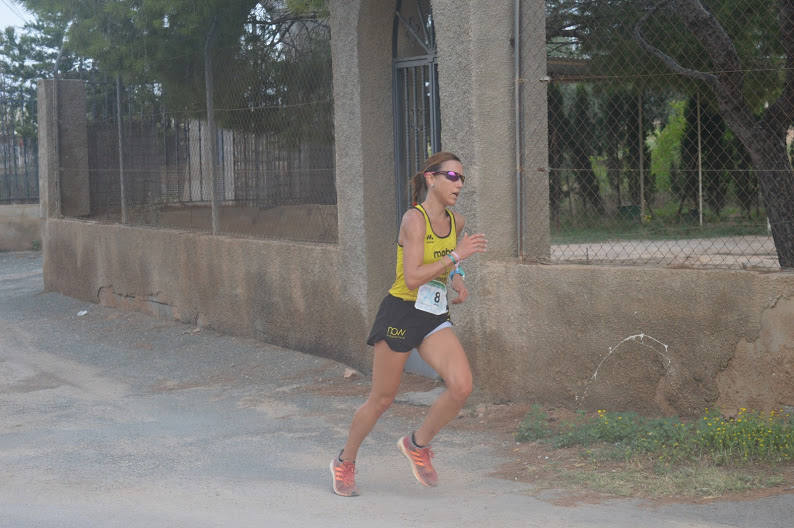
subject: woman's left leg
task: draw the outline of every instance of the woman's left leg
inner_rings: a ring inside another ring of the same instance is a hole
[[[427,337],[420,345],[418,349],[421,356],[444,380],[446,389],[432,406],[420,427],[414,432],[415,443],[422,446],[429,444],[439,431],[448,423],[457,416],[465,403],[472,390],[472,375],[469,363],[463,347],[451,328],[445,328]]]

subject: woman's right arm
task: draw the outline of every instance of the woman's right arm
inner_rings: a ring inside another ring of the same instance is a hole
[[[403,269],[406,286],[412,290],[416,289],[454,267],[451,257],[446,256],[435,262],[428,264],[423,264],[424,256],[424,241],[426,225],[423,214],[414,208],[404,214],[401,224],[399,239],[403,247]]]
[[[430,264],[423,264],[424,254],[424,240],[426,226],[424,216],[418,211],[413,209],[406,212],[403,217],[400,229],[400,238],[403,248],[403,269],[406,286],[413,290],[455,267],[455,262],[451,256],[446,256]],[[464,234],[454,250],[462,260],[474,254],[486,251],[487,241],[482,233],[472,235]]]

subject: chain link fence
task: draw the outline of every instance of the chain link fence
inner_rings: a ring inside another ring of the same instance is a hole
[[[759,4],[750,0],[611,0],[546,0],[545,26],[548,76],[528,82],[547,81],[549,189],[553,262],[646,264],[697,267],[764,268],[794,267],[794,193],[790,157],[794,116],[794,77],[786,54],[794,45],[794,15],[775,1]],[[168,93],[162,80],[123,86],[113,78],[89,84],[89,146],[92,216],[100,220],[251,236],[330,242],[337,239],[330,31],[325,20],[301,17],[256,7],[236,48],[195,50],[205,66],[173,73],[184,78],[187,93]]]
[[[38,180],[38,169],[37,142],[35,138],[6,136],[0,142],[0,204],[25,203],[38,203],[39,199]]]
[[[782,106],[790,104],[782,27],[793,24],[773,1],[760,3],[749,0],[703,1],[708,13],[701,21],[692,14],[692,2],[549,0],[547,6],[549,197],[552,237],[552,259],[561,262],[649,264],[740,268],[747,267],[777,268],[779,246],[791,245],[792,178],[789,160],[793,119]],[[769,147],[742,128],[749,124],[773,128],[784,162],[764,150]],[[718,56],[731,53],[702,35],[708,29],[720,26],[733,46],[735,61]],[[742,98],[731,109],[727,103],[726,88],[719,83],[732,84],[733,96]]]
[[[27,203],[35,203],[39,202],[38,177],[38,149],[35,124],[35,115],[30,116],[30,108],[24,104],[22,92],[7,85],[4,80],[0,84],[0,204]]]
[[[92,217],[101,221],[205,231],[232,235],[320,242],[336,242],[337,224],[334,160],[333,107],[329,27],[324,20],[294,16],[282,11],[275,23],[272,11],[248,24],[238,48],[203,51],[208,74],[197,82],[195,71],[186,74],[185,84],[195,81],[196,93],[165,93],[164,84],[156,81],[144,84],[126,85],[112,79],[87,83],[89,163]]]

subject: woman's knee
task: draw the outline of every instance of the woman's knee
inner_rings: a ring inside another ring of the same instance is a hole
[[[470,395],[473,389],[473,383],[471,374],[453,377],[447,384],[447,389],[454,400],[461,402],[465,402]]]
[[[382,414],[390,407],[394,400],[396,395],[390,394],[382,394],[380,395],[370,395],[368,402],[369,404],[379,416]]]

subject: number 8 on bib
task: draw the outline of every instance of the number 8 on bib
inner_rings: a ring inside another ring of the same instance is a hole
[[[448,311],[447,302],[447,290],[445,284],[439,281],[433,280],[419,287],[417,294],[417,298],[415,304],[415,308],[430,313],[437,315],[442,315]]]

